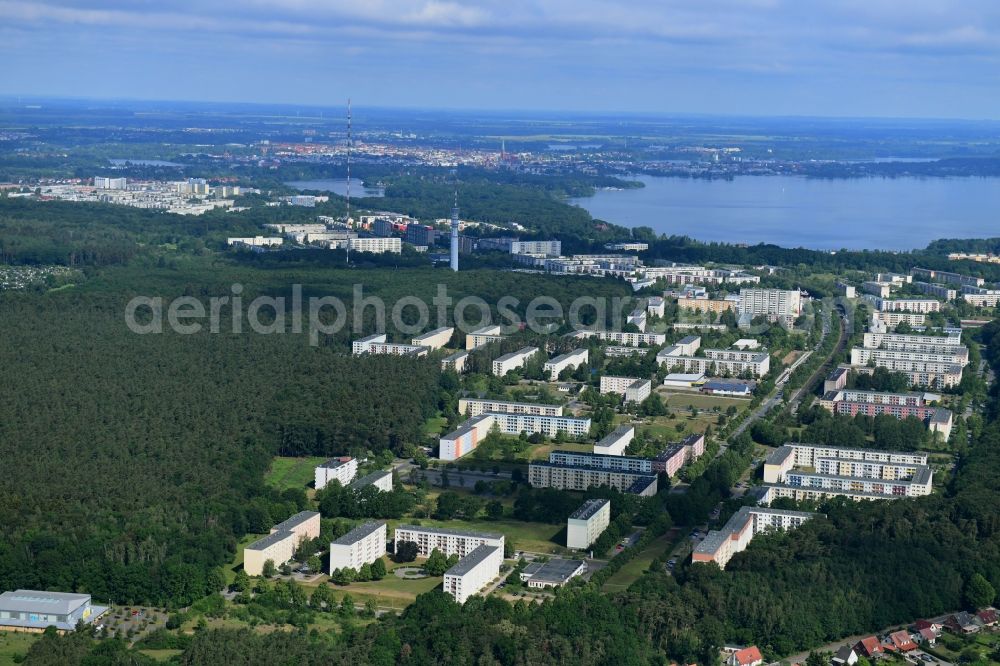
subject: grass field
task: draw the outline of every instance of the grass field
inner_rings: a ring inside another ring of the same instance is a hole
[[[699,409],[705,409],[710,410],[718,406],[723,412],[730,406],[735,406],[739,409],[747,405],[751,400],[742,398],[722,397],[701,394],[689,393],[670,393],[665,401],[667,406],[673,408],[688,409],[693,406]]]
[[[19,633],[0,631],[0,666],[8,666],[15,663],[14,658],[17,655],[22,655],[26,654],[31,645],[38,639],[39,635],[33,634]]]
[[[157,661],[165,662],[175,656],[179,656],[184,651],[177,649],[146,649],[144,650],[139,650],[139,652]]]
[[[567,443],[561,444],[549,443],[539,445],[530,451],[530,460],[548,460],[549,455],[552,451],[557,449],[578,452],[584,452],[588,453],[593,452],[594,444]]]
[[[440,435],[447,424],[447,419],[444,417],[431,417],[426,422],[424,428],[426,434],[433,436]]]
[[[669,532],[655,539],[643,549],[640,553],[606,581],[602,589],[613,592],[624,590],[641,577],[644,572],[648,569],[652,561],[665,553],[674,546],[676,536]]]
[[[265,476],[265,483],[280,490],[291,488],[305,488],[315,479],[315,467],[324,462],[327,458],[319,457],[275,457],[272,461],[271,467]]]

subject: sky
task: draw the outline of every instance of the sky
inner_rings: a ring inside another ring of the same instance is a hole
[[[0,95],[341,105],[347,96],[366,106],[469,109],[773,115],[1000,118],[1000,2],[994,0],[455,0],[75,0],[0,0]]]

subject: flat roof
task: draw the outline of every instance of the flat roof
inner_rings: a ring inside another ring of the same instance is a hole
[[[244,550],[254,550],[252,551],[262,550],[270,546],[285,540],[286,539],[295,537],[293,532],[285,530],[281,530],[272,533],[246,546]]]
[[[370,485],[387,476],[391,477],[392,473],[391,471],[384,470],[380,470],[371,473],[349,484],[348,488],[360,489]]]
[[[671,381],[681,381],[694,382],[704,378],[704,373],[670,373],[665,376],[664,382]]]
[[[791,456],[794,455],[794,449],[788,445],[782,445],[770,453],[765,460],[765,464],[770,465],[777,465],[781,464]]]
[[[656,479],[655,473],[635,470],[611,469],[611,468],[574,464],[564,464],[541,460],[535,460],[529,462],[529,468],[532,466],[541,466],[562,469],[570,469],[584,471],[592,473],[599,473],[620,474],[637,477],[648,477],[654,480]],[[587,454],[602,458],[608,458],[609,456],[597,454]],[[577,452],[567,452],[575,455]],[[620,456],[610,456],[613,457],[622,457]]]
[[[588,520],[606,505],[610,504],[610,500],[604,499],[590,499],[570,515],[568,519],[575,520]]]
[[[487,325],[475,330],[468,335],[491,335],[495,336],[501,334],[501,327],[498,325]]]
[[[632,494],[638,494],[644,491],[651,485],[657,482],[657,477],[655,476],[640,475],[626,490],[625,492]]]
[[[572,358],[579,355],[587,353],[587,349],[576,349],[572,351],[558,356],[547,361],[546,364],[553,364],[561,362]]]
[[[458,351],[451,354],[445,357],[444,360],[449,361],[454,361],[460,358],[468,356],[470,352],[462,350],[463,351]]]
[[[620,425],[613,431],[598,441],[595,446],[600,447],[608,447],[615,443],[623,437],[635,431],[634,425]]]
[[[354,528],[345,534],[333,541],[330,545],[350,545],[366,537],[382,528],[386,525],[386,521],[369,521]]]
[[[663,461],[668,460],[684,449],[684,445],[679,443],[673,443],[668,445],[655,456],[654,460],[659,461]]]
[[[319,516],[320,514],[314,511],[302,511],[279,523],[272,528],[279,531],[289,531],[308,520]]]
[[[326,461],[318,466],[320,468],[335,469],[353,460],[354,459],[348,456],[342,456],[344,457],[334,458]]]
[[[471,402],[484,403],[490,403],[514,406],[556,408],[562,410],[564,406],[559,404],[542,403],[520,402],[498,399],[466,397],[460,399]]]
[[[885,479],[869,477],[853,476],[848,476],[804,471],[800,469],[794,469],[788,472],[789,475],[795,475],[816,478],[824,478],[848,481],[853,481],[879,483],[890,485],[924,485],[931,479],[931,471],[929,467],[925,466],[917,466],[913,477],[909,479]],[[800,486],[804,489],[811,489],[810,487],[804,486]]]
[[[458,530],[446,528],[427,526],[421,526],[409,524],[401,524],[396,527],[396,531],[401,530],[422,532],[452,536],[492,539],[503,539],[505,535],[498,533],[485,532],[466,530]]]
[[[703,388],[708,389],[728,388],[735,389],[748,389],[752,390],[755,386],[756,382],[749,380],[727,379],[709,379],[703,386]]]
[[[843,451],[848,451],[866,454],[894,455],[913,456],[921,456],[925,461],[928,454],[917,451],[908,451],[888,450],[857,448],[843,447],[832,445],[827,445],[804,442],[788,442],[782,446],[799,447],[806,447],[816,449],[829,449]]]
[[[355,342],[367,342],[380,341],[386,339],[386,333],[382,333],[380,334],[375,334],[364,337],[354,341]]]
[[[617,459],[641,461],[647,461],[650,459],[637,456],[604,455],[591,452],[581,452],[559,449],[557,449],[550,452],[550,457],[557,454],[562,455],[581,456],[589,459],[593,459],[603,461],[611,459]]]
[[[452,327],[441,327],[414,337],[413,340],[422,340],[436,335],[442,333],[446,331],[452,331],[455,329]]]
[[[467,574],[474,568],[496,552],[500,547],[484,544],[479,546],[459,561],[457,564],[446,571],[445,575],[461,576]]]
[[[541,564],[530,572],[528,571],[528,567],[525,567],[524,573],[529,573],[532,580],[538,580],[562,584],[576,575],[585,564],[583,560],[555,558]]]
[[[701,340],[700,336],[690,335],[684,337],[675,344],[681,345],[685,345],[693,343]]]
[[[526,347],[514,352],[508,353],[501,356],[495,359],[494,362],[499,361],[504,361],[512,359],[516,357],[528,354],[533,354],[538,352],[540,350],[536,347]]]
[[[476,426],[484,420],[488,418],[492,418],[494,414],[488,413],[484,413],[469,419],[461,424],[452,432],[441,436],[441,439],[448,440],[453,440],[471,431]]]
[[[81,606],[91,601],[91,594],[56,592],[19,589],[0,594],[0,609],[24,612],[63,615],[68,615]]]

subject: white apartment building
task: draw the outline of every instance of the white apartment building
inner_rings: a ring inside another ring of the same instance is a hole
[[[468,598],[478,593],[499,576],[503,558],[503,549],[495,546],[482,545],[461,560],[444,574],[443,591],[453,597],[457,603],[464,604]]]
[[[589,330],[582,330],[572,334],[576,337],[580,338],[595,337],[598,339],[626,346],[637,347],[640,345],[647,345],[652,346],[664,344],[667,335],[659,333],[639,333],[601,330],[597,331]]]
[[[962,342],[960,333],[952,335],[931,335],[878,332],[865,332],[863,339],[863,347],[870,349],[880,348],[889,350],[923,352],[949,354],[959,357],[968,357],[968,351]]]
[[[589,499],[567,519],[567,540],[566,547],[571,549],[584,550],[591,546],[610,524],[610,501],[606,499]]]
[[[610,251],[628,251],[639,252],[648,250],[648,243],[638,242],[622,242],[620,243],[608,243],[603,247]]]
[[[891,291],[891,284],[882,282],[872,281],[867,281],[862,283],[862,292],[881,298],[889,298]]]
[[[563,416],[563,406],[537,403],[525,403],[487,399],[459,398],[458,413],[472,418],[484,413],[495,413],[524,414],[542,416]]]
[[[765,532],[777,530],[783,531],[796,528],[817,514],[807,512],[789,511],[759,507],[744,507],[739,509],[727,522],[721,530],[710,532],[695,548],[692,554],[692,562],[715,562],[722,570],[735,554],[745,550],[755,535]]]
[[[608,346],[604,348],[604,355],[609,358],[644,355],[650,352],[650,348],[633,346]]]
[[[500,341],[503,337],[501,334],[501,326],[497,325],[486,325],[466,335],[466,350],[472,350],[486,345],[490,343]]]
[[[535,347],[525,347],[515,352],[509,353],[499,357],[493,361],[492,368],[492,373],[496,376],[503,376],[512,370],[524,367],[527,361],[533,356],[539,352],[539,348]]]
[[[127,189],[127,179],[123,177],[98,177],[100,176],[94,178],[94,187],[97,189],[115,189],[122,190]]]
[[[446,556],[456,554],[463,558],[482,545],[498,548],[503,553],[505,538],[503,534],[497,533],[455,530],[444,528],[401,524],[396,527],[394,534],[394,542],[397,546],[403,542],[412,542],[417,544],[419,557],[429,557],[432,551],[436,549]]]
[[[624,454],[628,446],[634,438],[635,430],[634,426],[628,425],[621,425],[599,441],[594,446],[593,453],[600,455],[607,455],[620,456]]]
[[[368,336],[352,342],[352,354],[357,355],[367,354],[376,355],[393,355],[418,356],[426,356],[429,350],[427,347],[387,342],[387,335],[383,333]]]
[[[954,300],[959,293],[957,289],[948,287],[943,285],[934,284],[920,281],[914,281],[910,284],[918,291],[947,300]]]
[[[383,492],[390,492],[393,488],[392,472],[387,470],[382,471],[376,471],[356,480],[349,484],[349,487],[354,490],[359,491],[367,487],[374,487]]]
[[[591,487],[604,485],[627,493],[650,497],[656,495],[658,486],[656,475],[647,473],[592,467],[562,465],[545,461],[534,461],[529,464],[529,482],[532,487],[541,488],[549,487],[564,490],[584,491]]]
[[[274,237],[256,236],[254,237],[237,237],[227,238],[227,245],[231,246],[238,245],[254,247],[265,247],[283,245],[283,237]]]
[[[549,462],[558,465],[581,467],[586,467],[651,474],[655,473],[653,459],[633,456],[615,455],[606,455],[587,452],[581,452],[558,449],[549,453]]]
[[[858,370],[865,368],[870,361],[877,367],[882,367],[894,372],[906,373],[910,385],[932,387],[949,387],[958,385],[961,380],[963,360],[957,361],[955,357],[945,355],[875,349],[851,348],[851,364]]]
[[[357,527],[330,543],[330,561],[329,574],[338,569],[348,568],[357,571],[365,564],[371,564],[386,554],[387,528],[385,521],[370,521]]]
[[[767,374],[770,368],[770,356],[766,350],[758,351],[750,351],[715,349],[704,349],[705,356],[673,356],[665,357],[664,361],[669,368],[681,368],[680,372],[714,376],[723,374],[738,375],[748,371],[755,377],[761,377]]]
[[[579,366],[585,364],[589,361],[589,350],[581,348],[551,359],[544,364],[544,369],[549,375],[552,381],[557,380],[561,372],[566,369],[574,369]]]
[[[623,395],[623,399],[625,403],[632,402],[641,403],[651,394],[652,384],[650,380],[646,379],[606,376],[602,376],[600,387],[601,394],[612,393]]]
[[[561,241],[557,240],[537,241],[519,241],[511,241],[509,252],[512,254],[533,254],[557,257],[561,255]]]
[[[448,344],[454,332],[454,327],[441,327],[415,337],[411,341],[412,346],[426,347],[432,350],[436,350],[442,348]]]
[[[469,352],[465,351],[458,351],[442,359],[441,364],[442,371],[448,370],[449,368],[454,369],[456,373],[461,374],[464,372],[467,361],[469,357]]]
[[[940,271],[915,267],[911,271],[911,276],[922,278],[926,280],[966,286],[981,287],[985,282],[984,278],[968,276],[951,272]]]
[[[901,323],[906,323],[912,326],[924,326],[927,315],[907,312],[887,311],[879,311],[873,313],[873,317],[888,326],[894,327]]]
[[[246,546],[244,550],[244,569],[247,574],[253,576],[261,575],[266,561],[271,560],[277,567],[293,558],[295,551],[304,540],[318,537],[320,533],[320,513],[311,511],[303,511],[278,524],[271,528],[270,534]]]
[[[770,318],[783,317],[794,318],[800,315],[802,310],[801,293],[797,290],[759,289],[740,289],[740,313],[748,313],[752,316],[764,315]]]
[[[647,314],[645,310],[641,309],[636,309],[627,316],[626,323],[635,325],[638,328],[640,332],[645,332],[647,321]]]
[[[373,238],[354,238],[346,239],[343,243],[353,252],[384,253],[401,253],[401,239],[394,237],[375,237]]]
[[[649,315],[663,318],[665,314],[665,309],[666,303],[663,297],[656,296],[648,298],[647,303],[646,310]]]
[[[358,463],[356,459],[346,456],[331,459],[318,466],[314,469],[315,489],[320,490],[324,488],[332,481],[339,481],[342,486],[346,486],[353,480],[357,473]]]
[[[574,438],[582,438],[588,436],[592,419],[561,416],[547,416],[530,414],[490,412],[474,416],[462,424],[454,431],[442,436],[439,441],[439,459],[449,461],[454,460],[466,455],[476,448],[495,426],[502,434],[519,435],[523,432],[530,434],[540,433],[553,438],[561,431]]]
[[[890,311],[920,313],[938,312],[941,308],[941,302],[935,299],[898,299],[876,298],[875,305],[878,310],[885,312]]]
[[[962,299],[976,307],[996,307],[1000,301],[1000,290],[994,289],[986,289],[975,287],[962,286]]]

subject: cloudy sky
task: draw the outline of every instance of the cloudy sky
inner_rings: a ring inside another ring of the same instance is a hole
[[[347,96],[371,106],[737,114],[1000,118],[1000,0],[371,0],[0,0],[0,94],[119,98],[340,104]]]

